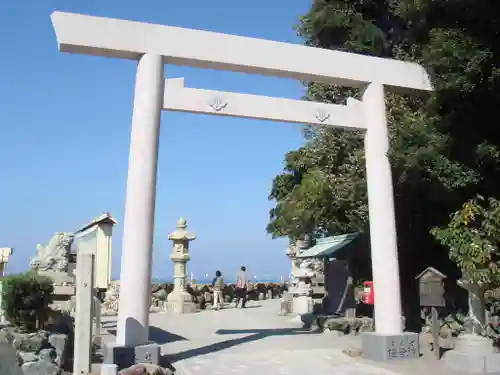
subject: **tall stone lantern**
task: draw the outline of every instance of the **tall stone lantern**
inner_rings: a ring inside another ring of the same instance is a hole
[[[173,241],[172,251],[170,255],[170,258],[174,264],[174,288],[172,292],[168,294],[166,308],[168,312],[179,313],[191,313],[196,312],[196,305],[193,301],[192,297],[186,290],[186,263],[190,260],[189,249],[189,242],[196,238],[195,234],[187,231],[187,224],[185,218],[180,218],[176,224],[176,230],[168,235],[168,239]]]
[[[289,292],[293,292],[297,286],[299,280],[297,275],[301,262],[297,257],[299,255],[304,251],[308,249],[311,245],[311,241],[310,236],[306,234],[300,238],[295,241],[291,241],[289,246],[286,250],[285,253],[290,260],[292,265],[290,275],[290,281]]]

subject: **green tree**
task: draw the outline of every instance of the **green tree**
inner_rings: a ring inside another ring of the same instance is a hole
[[[451,215],[451,220],[446,226],[432,229],[431,233],[440,243],[448,248],[450,259],[456,263],[462,272],[464,278],[473,282],[493,287],[500,287],[500,202],[494,198],[485,199],[480,196],[466,202],[461,209]]]
[[[459,284],[470,292],[470,307],[469,311],[471,319],[481,334],[485,334],[485,290],[492,288],[500,287],[500,201],[494,198],[485,199],[479,196],[477,198],[467,201],[462,208],[451,215],[451,219],[447,225],[440,228],[434,228],[431,232],[440,243],[449,249],[450,259],[454,261],[462,272],[462,279]]]
[[[287,236],[294,237],[305,232],[320,236],[367,229],[367,203],[364,165],[363,132],[323,128],[306,127],[306,144],[298,151],[292,151],[286,156],[285,171],[275,179],[269,198],[276,200],[276,206],[270,213],[271,219],[267,230],[275,236]],[[449,137],[436,129],[438,116],[432,111],[435,105],[435,97],[420,99],[388,94],[387,100],[391,147],[391,159],[393,167],[400,246],[407,249],[430,242],[429,229],[440,222],[448,215],[450,204],[454,199],[452,192],[475,181],[475,175],[450,158],[448,154],[450,146]],[[404,15],[414,14],[408,9],[403,13],[397,1],[371,1],[351,0],[347,1],[316,1],[308,14],[302,17],[297,29],[307,45],[322,48],[336,49],[376,56],[418,61],[421,54],[410,36]],[[311,82],[307,82],[306,100],[343,104],[348,96],[358,97],[359,93],[355,90]]]
[[[494,12],[500,5],[492,4],[491,9],[481,4],[481,0],[458,2],[431,0],[315,0],[308,13],[300,19],[297,30],[306,45],[421,63],[431,74],[436,92],[422,99],[392,94],[386,95],[390,136],[390,154],[394,183],[395,207],[403,301],[408,322],[418,319],[418,306],[411,306],[417,292],[414,283],[414,276],[428,266],[434,266],[452,278],[460,276],[460,272],[449,258],[447,249],[441,246],[430,233],[431,228],[443,226],[467,198],[476,194],[500,198],[494,181],[500,180],[499,162],[500,129],[490,124],[500,106],[497,71],[500,41],[494,36],[500,12]],[[369,232],[362,133],[328,128],[306,127],[304,147],[287,154],[284,172],[275,178],[269,198],[277,203],[271,211],[268,230],[274,237],[286,236],[294,238],[306,232],[318,237],[354,231]],[[359,91],[315,82],[305,82],[305,100],[343,104],[349,96],[359,98]]]

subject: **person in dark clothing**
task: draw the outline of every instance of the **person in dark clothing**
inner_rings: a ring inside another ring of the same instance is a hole
[[[244,266],[243,265],[237,275],[236,282],[235,294],[237,298],[235,307],[238,307],[240,300],[242,301],[241,308],[245,308],[246,306],[247,295],[248,285],[248,277],[246,271],[246,267]]]

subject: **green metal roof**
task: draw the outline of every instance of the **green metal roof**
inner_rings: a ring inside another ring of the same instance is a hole
[[[329,257],[350,243],[358,236],[358,233],[351,233],[347,234],[334,236],[318,239],[316,245],[297,256],[297,258],[320,258]]]

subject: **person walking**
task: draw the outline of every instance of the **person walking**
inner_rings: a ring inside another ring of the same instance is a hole
[[[213,292],[213,296],[214,300],[213,305],[214,306],[216,310],[220,310],[223,306],[223,299],[222,292],[224,288],[224,282],[221,271],[217,270],[215,274],[215,277],[212,282]]]
[[[240,300],[242,301],[241,308],[245,308],[246,306],[247,295],[248,283],[248,277],[246,271],[246,267],[244,266],[243,265],[237,275],[235,293],[237,298],[235,307],[238,307]]]

